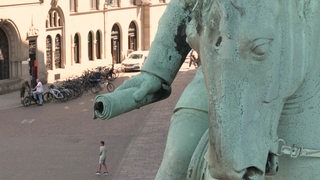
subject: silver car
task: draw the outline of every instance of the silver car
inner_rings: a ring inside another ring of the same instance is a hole
[[[130,71],[140,71],[142,66],[146,60],[148,55],[149,51],[135,51],[131,53],[130,53],[121,64],[122,66],[122,68],[125,72]]]

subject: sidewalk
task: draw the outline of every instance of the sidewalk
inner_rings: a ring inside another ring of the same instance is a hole
[[[20,93],[19,91],[15,91],[15,92],[8,93],[6,94],[0,95],[0,110],[4,110],[14,108],[23,106],[22,105],[20,99]]]

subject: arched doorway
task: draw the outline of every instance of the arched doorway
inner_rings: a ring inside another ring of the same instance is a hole
[[[129,26],[128,35],[128,50],[129,52],[136,51],[137,49],[137,31],[136,24],[132,21]]]
[[[0,18],[0,94],[6,93],[16,89],[20,87],[20,80],[28,78],[28,65],[22,62],[28,58],[28,44],[23,40],[22,40],[17,27],[15,23],[10,19],[6,19]],[[27,35],[28,39],[30,34],[28,30]],[[34,36],[36,36],[37,31],[34,31]]]
[[[8,79],[10,78],[9,73],[9,51],[8,40],[7,36],[4,31],[0,28],[0,80]]]
[[[115,24],[116,25],[113,25],[111,33],[111,48],[112,60],[113,58],[112,63],[121,63],[121,45],[121,41],[120,30],[119,26]]]

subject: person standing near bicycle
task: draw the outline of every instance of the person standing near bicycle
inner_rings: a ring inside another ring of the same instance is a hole
[[[21,102],[22,102],[25,96],[25,95],[26,90],[28,95],[29,94],[31,90],[31,88],[29,83],[26,79],[22,84],[20,90],[20,94]]]
[[[108,72],[107,73],[106,78],[109,80],[113,81],[116,77],[116,75],[114,71],[114,64],[112,64],[112,65]]]
[[[38,99],[39,101],[38,100],[38,105],[42,105],[43,103],[43,93],[44,89],[42,84],[40,80],[38,79],[36,80],[37,84],[34,89],[33,93],[33,97],[34,99]]]

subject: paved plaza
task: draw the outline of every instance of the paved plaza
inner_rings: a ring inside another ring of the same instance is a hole
[[[16,180],[69,179],[85,180],[92,179],[125,180],[150,180],[154,178],[161,161],[173,108],[184,88],[191,80],[196,72],[194,68],[187,68],[189,63],[185,62],[172,86],[173,90],[171,96],[167,99],[144,107],[106,121],[92,119],[93,112],[92,107],[94,95],[88,94],[69,102],[61,103],[52,103],[39,106],[22,107],[19,103],[19,93],[16,92],[0,96],[0,141],[1,145],[0,152],[0,179]],[[94,174],[97,168],[99,143],[101,139],[105,140],[108,153],[107,163],[110,172],[110,176],[98,176]],[[127,73],[115,81],[116,87],[135,73]]]

